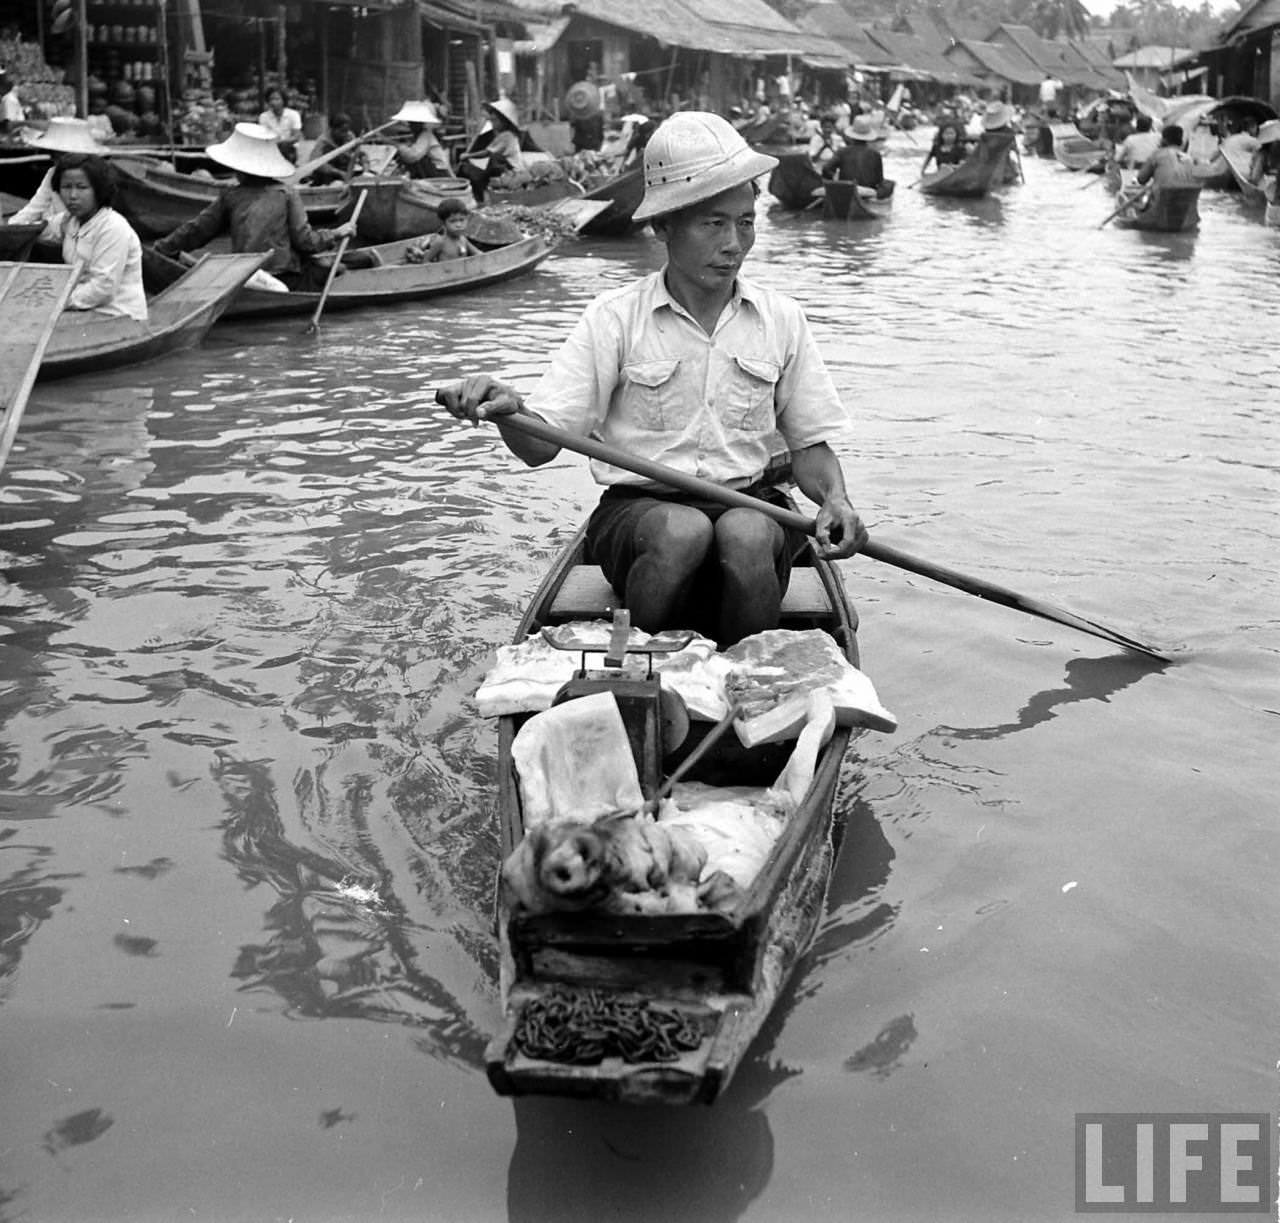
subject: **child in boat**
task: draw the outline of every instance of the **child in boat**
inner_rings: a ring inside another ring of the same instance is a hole
[[[406,250],[406,261],[413,263],[426,263],[464,258],[479,253],[465,235],[468,219],[468,209],[462,200],[451,197],[441,201],[436,210],[444,228],[441,232],[431,234],[419,244]]]
[[[270,251],[262,269],[295,291],[319,291],[327,278],[327,267],[313,257],[336,247],[342,238],[355,232],[351,221],[332,229],[315,229],[309,224],[299,191],[281,181],[294,173],[294,166],[281,154],[271,131],[256,123],[239,123],[225,141],[206,147],[208,157],[236,172],[237,184],[225,190],[198,215],[155,243],[155,251],[170,258],[203,246],[221,234],[230,232],[233,253]],[[349,266],[370,266],[367,252],[354,252],[343,260]]]
[[[59,194],[65,209],[48,220],[42,237],[61,242],[63,260],[69,264],[81,262],[83,267],[69,298],[66,309],[146,321],[147,307],[141,272],[141,243],[129,223],[112,206],[116,188],[114,173],[104,158],[84,155],[62,157],[53,173],[53,189]]]

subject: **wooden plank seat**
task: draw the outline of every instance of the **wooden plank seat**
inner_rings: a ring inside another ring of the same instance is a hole
[[[570,570],[552,605],[551,611],[554,618],[566,620],[597,618],[609,614],[619,603],[619,598],[597,565],[577,565]],[[821,615],[829,611],[830,601],[826,596],[818,570],[812,567],[796,567],[792,571],[787,591],[784,595],[781,608],[783,620]]]

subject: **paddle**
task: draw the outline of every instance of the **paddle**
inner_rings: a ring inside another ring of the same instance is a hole
[[[284,180],[287,184],[296,186],[320,168],[336,158],[354,149],[363,142],[384,129],[394,125],[394,121],[388,121],[319,156],[304,163]]]
[[[1154,183],[1150,183],[1140,192],[1122,203],[1099,224],[1098,228],[1102,228],[1121,213],[1145,201],[1150,195],[1154,187]]]
[[[320,318],[338,271],[339,266],[350,240],[349,233],[341,239],[332,262],[317,306],[304,334],[318,333]],[[361,190],[349,222],[353,227],[357,224],[361,210],[368,194],[367,190]]]
[[[645,459],[633,456],[594,438],[577,436],[524,412],[492,418],[501,427],[507,427],[558,446],[592,457],[677,489],[734,507],[750,508],[769,515],[782,524],[812,535],[816,526],[813,520],[799,513]],[[868,557],[1002,605],[1079,630],[1163,662],[1169,661],[1166,655],[1145,644],[1070,611],[934,563],[872,540],[860,551]],[[437,402],[443,401],[438,390]]]

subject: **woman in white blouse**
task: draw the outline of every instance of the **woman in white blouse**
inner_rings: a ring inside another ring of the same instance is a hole
[[[124,316],[145,322],[148,313],[141,272],[141,243],[129,223],[111,207],[115,192],[115,175],[104,158],[93,156],[72,156],[64,158],[56,169],[53,184],[67,210],[48,220],[43,237],[60,241],[64,262],[84,265],[70,296],[67,309],[111,316]]]

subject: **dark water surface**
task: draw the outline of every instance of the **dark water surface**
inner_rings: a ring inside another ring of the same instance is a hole
[[[928,200],[907,187],[924,152],[898,136],[889,158],[902,186],[891,222],[863,227],[763,210],[752,274],[801,298],[858,425],[843,453],[855,500],[882,540],[1073,609],[1177,653],[1162,670],[1096,640],[862,560],[844,566],[863,619],[863,659],[901,730],[859,739],[843,795],[848,829],[820,938],[726,1099],[709,1111],[638,1111],[493,1096],[480,1057],[497,1015],[491,902],[495,864],[493,731],[468,700],[539,576],[595,495],[580,459],[526,472],[483,430],[461,430],[431,408],[433,387],[468,370],[532,379],[589,296],[660,262],[655,242],[574,243],[525,280],[436,305],[325,319],[321,343],[300,338],[300,322],[218,326],[202,350],[136,370],[38,387],[0,494],[3,561],[16,593],[0,623],[0,1220],[768,1220],[1065,1219],[1073,1213],[1073,1114],[1088,1111],[1275,1111],[1279,597],[1277,518],[1280,239],[1229,195],[1204,196],[1199,234],[1162,238],[1098,227],[1112,198],[1050,163],[1027,160],[1026,184],[976,204]]]

